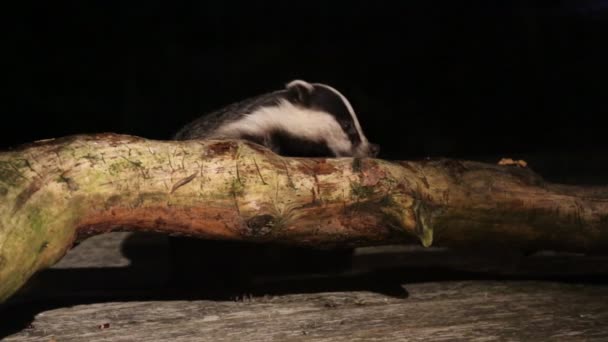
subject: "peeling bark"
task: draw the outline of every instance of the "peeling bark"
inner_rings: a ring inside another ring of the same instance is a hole
[[[268,241],[305,245],[352,246],[421,242],[426,246],[434,245],[458,247],[504,245],[531,251],[539,249],[595,253],[605,252],[608,245],[608,188],[588,188],[549,184],[527,168],[450,160],[410,162],[391,162],[375,159],[310,159],[281,157],[255,144],[240,141],[155,141],[129,136],[105,134],[101,135],[75,136],[38,142],[0,154],[0,302],[9,297],[37,271],[58,261],[77,239],[113,230],[154,231],[213,239]]]

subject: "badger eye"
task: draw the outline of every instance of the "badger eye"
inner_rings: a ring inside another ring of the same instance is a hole
[[[357,133],[355,128],[353,124],[351,123],[350,123],[346,125],[345,130],[347,133],[348,134],[355,134]]]

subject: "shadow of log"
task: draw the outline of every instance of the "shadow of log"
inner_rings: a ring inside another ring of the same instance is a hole
[[[545,253],[527,256],[505,250],[482,251],[457,251],[446,249],[426,249],[413,246],[390,246],[363,248],[354,253],[348,269],[339,270],[323,265],[313,266],[324,258],[331,258],[331,251],[299,249],[286,250],[282,260],[269,268],[264,269],[264,258],[260,256],[256,262],[256,267],[248,275],[250,279],[244,283],[233,282],[229,288],[218,287],[217,281],[208,283],[204,280],[218,277],[218,273],[196,273],[196,282],[172,279],[175,274],[167,257],[168,253],[166,237],[153,234],[133,234],[123,242],[122,253],[131,261],[128,267],[98,267],[52,268],[39,273],[20,293],[0,307],[0,338],[27,328],[37,314],[52,309],[69,306],[102,302],[158,300],[164,301],[183,300],[245,300],[250,297],[338,292],[369,291],[404,299],[408,298],[407,285],[416,283],[462,281],[516,281],[527,280],[608,285],[608,257]],[[303,264],[296,270],[288,267],[299,261]],[[191,271],[197,269],[195,262],[188,266]],[[249,246],[251,253],[261,246]],[[301,261],[309,257],[307,264]],[[236,251],[228,248],[226,253]],[[330,264],[336,260],[325,260]]]

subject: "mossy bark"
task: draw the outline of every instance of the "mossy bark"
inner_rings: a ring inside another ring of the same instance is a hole
[[[583,252],[605,252],[608,245],[608,189],[550,185],[526,168],[447,160],[412,162],[391,162],[375,159],[318,159],[284,158],[254,144],[236,141],[155,141],[129,136],[105,134],[101,135],[75,136],[38,142],[0,154],[0,303],[15,292],[37,271],[57,262],[76,240],[94,234],[116,230],[145,230],[215,239],[234,239],[322,246],[359,246],[420,241],[426,246],[481,246],[506,245],[527,250],[544,249]]]

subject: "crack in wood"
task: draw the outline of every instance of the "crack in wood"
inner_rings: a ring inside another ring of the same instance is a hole
[[[170,193],[173,194],[176,190],[185,185],[189,183],[196,178],[198,172],[196,172],[185,178],[180,180],[173,185],[171,190]]]

